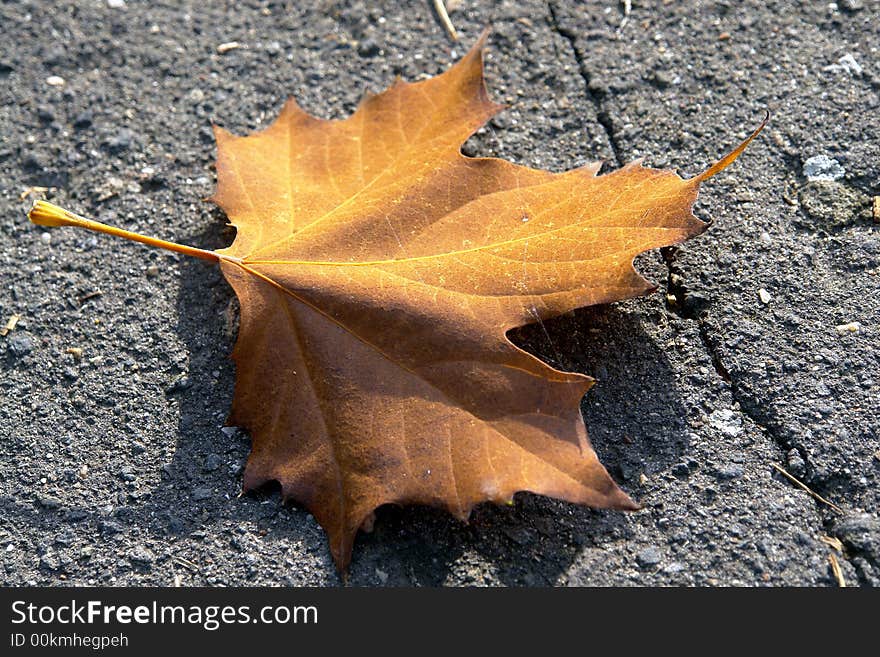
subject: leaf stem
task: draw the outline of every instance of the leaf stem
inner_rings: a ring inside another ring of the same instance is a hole
[[[239,259],[210,251],[159,239],[115,227],[80,216],[65,209],[45,201],[37,200],[27,215],[29,219],[34,224],[51,227],[68,226],[73,226],[120,237],[133,241],[194,257],[214,262],[224,259],[235,261]]]

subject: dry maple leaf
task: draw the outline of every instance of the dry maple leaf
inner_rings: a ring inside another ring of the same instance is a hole
[[[214,252],[179,246],[104,226],[39,201],[29,215],[36,224],[85,226],[217,261],[241,302],[241,327],[233,355],[237,373],[230,423],[250,430],[254,445],[243,477],[246,490],[277,479],[285,497],[307,508],[328,533],[332,555],[341,571],[348,566],[356,533],[377,507],[386,503],[435,505],[465,520],[476,503],[509,501],[517,491],[528,491],[598,508],[639,509],[609,476],[590,445],[578,405],[593,380],[586,376],[557,370],[510,343],[505,334],[510,329],[580,307],[633,297],[653,288],[632,266],[634,256],[646,250],[680,242],[706,228],[690,211],[700,183],[732,162],[759,131],[703,174],[687,181],[670,171],[643,168],[639,162],[598,178],[599,163],[556,174],[493,159],[462,156],[460,145],[502,107],[488,100],[482,73],[481,41],[443,75],[414,84],[399,82],[383,93],[365,98],[351,118],[340,121],[315,119],[290,100],[270,128],[239,138],[218,127],[218,191],[214,197],[238,231],[231,247]]]

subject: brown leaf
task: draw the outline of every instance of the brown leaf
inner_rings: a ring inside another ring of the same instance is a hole
[[[481,42],[445,74],[414,84],[398,82],[384,93],[366,98],[350,118],[338,122],[311,118],[291,99],[269,129],[241,138],[218,128],[218,191],[214,197],[238,231],[232,246],[214,253],[190,249],[191,254],[218,260],[241,303],[241,327],[233,356],[238,370],[230,423],[249,429],[254,442],[243,480],[247,490],[277,479],[285,496],[309,509],[328,533],[332,555],[341,571],[348,565],[356,532],[378,506],[386,503],[439,505],[463,520],[480,501],[508,502],[517,491],[528,491],[600,508],[639,509],[608,475],[589,443],[578,404],[593,382],[588,376],[556,370],[510,343],[507,330],[581,307],[643,294],[653,287],[632,268],[633,258],[642,251],[683,241],[706,227],[690,213],[700,183],[733,161],[757,132],[703,175],[685,181],[671,171],[643,168],[639,162],[598,178],[599,163],[558,174],[527,168],[498,159],[463,157],[460,145],[501,107],[489,100],[482,76]],[[43,205],[30,213],[35,222],[85,225],[82,217],[50,215]]]

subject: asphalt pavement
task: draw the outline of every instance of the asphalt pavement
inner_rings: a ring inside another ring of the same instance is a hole
[[[366,91],[440,72],[462,55],[486,25],[492,25],[485,68],[492,97],[511,106],[468,142],[464,151],[559,171],[601,159],[609,171],[636,158],[694,176],[747,135],[769,109],[771,124],[738,163],[704,186],[695,213],[712,223],[707,232],[677,248],[640,255],[636,265],[660,287],[651,296],[578,312],[513,333],[516,341],[555,364],[598,378],[582,405],[591,440],[614,478],[646,508],[636,513],[597,511],[523,493],[511,507],[480,506],[467,525],[428,508],[381,508],[373,532],[357,539],[349,583],[355,585],[772,585],[880,585],[880,354],[880,200],[879,2],[633,2],[628,16],[623,2],[464,1],[451,15],[461,41],[452,43],[427,2],[147,2],[97,1],[0,3],[0,329],[15,315],[18,324],[0,338],[0,556],[6,585],[339,585],[323,533],[307,511],[283,504],[273,488],[238,496],[250,440],[244,431],[222,427],[231,400],[238,303],[216,267],[112,238],[30,225],[24,216],[33,198],[44,198],[107,223],[204,248],[225,247],[233,238],[220,211],[203,201],[214,189],[212,121],[242,135],[268,124],[291,94],[317,117],[345,118]]]

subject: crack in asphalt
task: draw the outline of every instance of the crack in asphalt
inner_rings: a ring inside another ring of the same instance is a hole
[[[794,443],[784,436],[778,422],[760,408],[760,402],[744,392],[736,379],[724,364],[716,342],[711,333],[711,324],[706,320],[707,302],[703,300],[699,303],[689,303],[687,289],[680,269],[675,266],[675,258],[679,247],[666,247],[661,250],[661,256],[667,269],[667,278],[666,285],[667,293],[666,306],[668,311],[683,320],[697,322],[699,336],[702,344],[719,376],[730,385],[731,396],[738,406],[740,412],[764,433],[779,449],[785,459],[791,450],[796,450],[805,465],[806,474],[801,478],[805,483],[812,486],[812,475],[815,469],[806,450],[802,445]],[[835,516],[831,515],[823,504],[814,500],[822,529],[826,535],[843,541],[843,537],[836,531],[834,524]],[[860,586],[871,586],[871,581],[859,564],[852,560],[847,552],[843,552],[839,554],[852,565]]]
[[[741,413],[763,432],[778,448],[786,464],[789,452],[795,449],[803,462],[806,474],[801,478],[810,485],[815,469],[804,447],[789,440],[777,422],[760,408],[760,402],[742,390],[741,386],[724,363],[718,345],[711,332],[711,325],[706,318],[709,301],[696,295],[688,294],[681,271],[674,265],[678,247],[661,248],[660,254],[667,271],[666,289],[667,293],[666,306],[668,311],[683,320],[697,322],[698,331],[702,345],[708,355],[717,374],[729,384],[732,397]],[[576,45],[576,35],[559,23],[555,3],[548,0],[549,28],[567,41],[578,66],[578,71],[584,82],[586,96],[595,108],[597,121],[603,129],[617,165],[623,167],[626,163],[622,147],[617,139],[612,118],[606,106],[607,91],[593,84],[593,76],[587,67]],[[822,528],[826,535],[841,539],[834,528],[834,516],[830,516],[820,502],[815,501]],[[860,567],[844,551],[841,555],[851,564],[861,586],[870,585],[870,580]],[[792,167],[792,159],[800,160],[787,154],[786,163]]]
[[[714,368],[721,378],[730,384],[733,399],[739,404],[740,411],[773,439],[776,444],[786,453],[792,449],[798,451],[809,472],[812,468],[805,451],[802,447],[790,444],[755,406],[751,401],[742,395],[736,381],[731,376],[710,336],[707,322],[701,316],[705,309],[705,301],[697,304],[688,303],[688,295],[679,271],[674,262],[678,247],[666,247],[660,250],[662,259],[667,269],[667,309],[680,318],[698,322],[699,333],[703,346],[710,358]],[[576,36],[560,24],[555,5],[552,1],[547,1],[550,28],[567,41],[578,65],[580,76],[584,79],[586,95],[596,108],[598,122],[603,128],[618,165],[623,167],[626,162],[615,134],[613,122],[605,104],[606,92],[592,85],[592,77],[576,46]]]
[[[548,2],[547,6],[550,19],[548,21],[549,27],[567,41],[577,64],[579,73],[584,82],[586,96],[595,107],[597,121],[603,129],[617,165],[621,167],[625,165],[626,161],[616,137],[612,118],[605,105],[606,91],[593,85],[593,77],[587,68],[583,59],[576,45],[576,35],[562,26],[558,21],[556,8],[553,2]]]
[[[740,412],[770,437],[786,456],[792,449],[796,450],[804,462],[807,474],[802,478],[809,482],[812,477],[813,466],[805,449],[800,445],[793,443],[785,437],[777,421],[761,410],[759,402],[743,392],[739,383],[724,363],[716,340],[711,333],[711,324],[707,321],[708,309],[708,301],[701,298],[697,304],[693,302],[684,282],[681,270],[676,266],[675,261],[679,248],[674,246],[661,248],[661,257],[668,271],[666,285],[667,293],[666,306],[668,311],[683,320],[697,322],[698,332],[704,349],[709,356],[715,370],[721,378],[729,384],[733,400],[738,404]]]
[[[785,463],[789,452],[795,449],[805,465],[806,474],[801,478],[804,483],[815,489],[813,474],[815,470],[803,445],[793,443],[783,435],[777,422],[760,409],[759,402],[743,392],[737,381],[723,364],[719,353],[710,333],[709,323],[702,318],[696,318],[702,343],[719,373],[727,373],[726,381],[730,384],[731,395],[739,407],[740,412],[748,418],[779,448]],[[834,520],[838,517],[830,513],[824,504],[814,499],[814,506],[816,507],[822,529],[827,536],[843,541],[844,537],[836,530]],[[838,554],[852,565],[860,586],[871,586],[871,580],[858,564],[852,560],[846,551]]]

